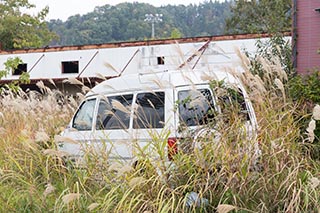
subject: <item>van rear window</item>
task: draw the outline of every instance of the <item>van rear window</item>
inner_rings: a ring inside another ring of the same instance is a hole
[[[82,103],[75,116],[73,122],[72,127],[80,131],[88,131],[92,129],[92,124],[94,111],[96,100],[97,99],[91,99]]]
[[[209,89],[201,89],[197,90],[184,90],[178,92],[178,101],[179,117],[180,123],[187,126],[191,126],[204,125],[209,123],[214,117],[214,104],[211,93]]]
[[[233,113],[237,113],[239,117],[243,121],[249,121],[250,119],[249,113],[244,96],[241,90],[239,88],[238,90],[230,88],[227,88],[226,91],[227,95],[222,96],[218,97],[219,104],[221,108],[222,114],[229,116],[233,111]]]
[[[124,129],[129,129],[130,114],[133,96],[131,93],[131,95],[127,95],[108,97],[100,101],[97,115],[96,128],[98,130]]]
[[[133,124],[133,128],[138,129],[159,128],[163,128],[164,124],[164,115],[165,97],[165,93],[163,92],[156,92],[152,93],[141,93],[137,95],[137,97],[136,101],[137,107],[135,111],[135,114]]]

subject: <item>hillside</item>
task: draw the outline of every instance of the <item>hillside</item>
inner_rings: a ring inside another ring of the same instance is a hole
[[[220,35],[224,33],[226,18],[230,16],[230,2],[220,3],[216,1],[208,1],[199,5],[191,5],[186,6],[182,5],[174,6],[170,5],[159,7],[155,7],[149,4],[143,3],[123,3],[113,6],[107,4],[103,6],[95,8],[92,12],[82,15],[75,15],[70,17],[64,22],[60,20],[49,20],[48,25],[49,29],[58,34],[59,40],[52,41],[51,45],[72,45],[93,44],[123,41],[151,39],[151,23],[145,21],[145,14],[163,14],[161,22],[155,23],[155,38],[166,38],[189,37],[212,35]]]

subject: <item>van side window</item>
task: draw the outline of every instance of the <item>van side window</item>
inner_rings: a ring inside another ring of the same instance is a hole
[[[142,129],[153,128],[163,128],[164,124],[164,115],[165,97],[165,93],[163,92],[156,92],[152,93],[141,93],[137,95],[137,97],[136,101],[137,107],[135,111],[134,121],[133,124],[133,128],[137,129],[142,128]]]
[[[179,117],[180,123],[189,126],[194,126],[208,124],[214,117],[214,112],[215,112],[213,99],[211,93],[209,89],[201,89],[199,90],[186,90],[178,92],[178,101]]]
[[[74,118],[73,122],[72,127],[80,131],[88,131],[92,129],[92,124],[94,111],[96,100],[97,99],[89,99],[91,100],[84,101],[78,110]]]
[[[220,107],[223,114],[227,114],[231,112],[236,112],[243,121],[247,120],[248,121],[250,120],[249,113],[246,104],[245,99],[241,90],[236,90],[231,88],[227,88],[227,95],[219,97],[218,98]]]
[[[99,106],[97,115],[96,128],[98,130],[124,129],[128,129],[129,127],[130,115],[130,107],[132,104],[133,95],[124,95],[120,96],[115,96],[106,98],[105,100],[101,99]]]

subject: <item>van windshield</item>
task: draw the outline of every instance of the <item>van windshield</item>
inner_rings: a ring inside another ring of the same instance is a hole
[[[209,89],[201,89],[197,90],[184,90],[178,92],[178,101],[179,117],[180,123],[189,126],[194,126],[207,124],[214,119],[214,104],[213,100],[212,95]]]
[[[73,122],[72,127],[80,131],[88,131],[92,129],[92,124],[94,111],[96,100],[97,99],[89,99],[91,100],[84,101],[78,110],[74,118]]]

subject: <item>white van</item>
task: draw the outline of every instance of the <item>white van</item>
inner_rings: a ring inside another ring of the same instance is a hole
[[[212,71],[196,70],[186,71],[178,70],[141,74],[130,74],[104,81],[95,87],[88,93],[76,112],[67,128],[62,134],[63,137],[70,138],[78,143],[67,141],[59,143],[59,149],[67,153],[70,158],[76,159],[83,156],[85,147],[93,147],[97,150],[102,149],[109,153],[109,159],[119,159],[127,161],[133,164],[136,160],[135,155],[137,147],[143,148],[151,141],[153,136],[166,137],[162,140],[167,140],[167,146],[163,149],[167,152],[169,161],[179,150],[179,140],[186,136],[183,128],[195,134],[200,134],[198,130],[205,126],[208,131],[209,123],[213,121],[217,115],[223,113],[223,107],[219,103],[223,102],[229,104],[235,101],[240,107],[239,111],[243,116],[243,125],[247,135],[254,137],[257,126],[256,117],[251,103],[246,92],[238,79],[224,71]],[[228,88],[232,88],[233,95],[227,94],[217,96],[212,82],[223,82]]]

